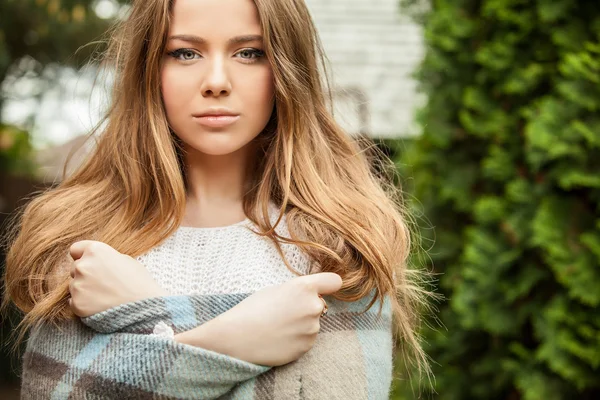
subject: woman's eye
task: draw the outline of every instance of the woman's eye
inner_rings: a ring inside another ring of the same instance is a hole
[[[196,52],[190,49],[178,49],[168,53],[171,56],[179,60],[187,61],[192,60],[196,58],[196,56],[199,56]]]
[[[237,53],[242,59],[253,61],[253,60],[264,56],[264,52],[260,50],[256,49],[244,49]]]
[[[182,49],[177,49],[168,53],[168,55],[178,60],[183,61],[189,61],[202,57],[196,51],[191,49],[181,48]],[[259,58],[264,57],[264,52],[260,50],[256,49],[248,48],[250,49],[244,49],[239,52],[235,55],[244,60],[244,62],[252,62]]]

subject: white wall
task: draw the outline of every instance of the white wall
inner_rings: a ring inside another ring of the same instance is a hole
[[[414,111],[423,98],[416,94],[416,83],[410,76],[417,66],[423,55],[422,30],[407,17],[401,14],[398,0],[305,0],[312,14],[330,64],[335,86],[342,90],[350,91],[349,95],[336,97],[336,118],[351,133],[364,132],[374,137],[394,137],[415,134],[419,131],[414,123]],[[359,98],[364,98],[362,108],[367,110],[367,116],[359,114]]]

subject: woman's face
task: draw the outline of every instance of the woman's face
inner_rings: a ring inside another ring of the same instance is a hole
[[[257,10],[253,0],[176,0],[173,7],[170,29],[161,71],[161,89],[169,124],[189,152],[198,152],[208,155],[227,155],[242,149],[264,129],[272,114],[274,103],[274,87],[272,70],[263,52],[262,31]]]

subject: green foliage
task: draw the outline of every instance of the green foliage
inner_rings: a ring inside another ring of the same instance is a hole
[[[0,124],[0,171],[5,171],[12,175],[31,174],[33,170],[32,149],[28,133],[13,126]]]
[[[47,88],[45,84],[55,76],[49,69],[67,66],[80,67],[89,61],[94,51],[102,51],[102,46],[91,44],[100,40],[112,21],[99,18],[93,10],[96,0],[1,0],[0,5],[0,88],[6,89],[17,79],[22,76],[38,78],[39,85],[27,96],[35,98],[41,96]],[[0,168],[15,167],[21,170],[26,161],[20,159],[22,148],[8,150],[0,145]],[[6,92],[0,92],[0,117],[2,117],[2,109],[6,99]],[[28,139],[20,138],[19,143],[28,143]],[[19,138],[26,133],[21,132]],[[11,77],[10,83],[6,77]]]
[[[94,0],[3,0],[0,4],[0,82],[4,79],[11,66],[24,57],[30,57],[37,61],[40,68],[55,62],[65,65],[81,66],[87,61],[95,47],[92,46],[79,48],[91,42],[99,40],[111,21],[100,19],[93,10]]]
[[[413,178],[414,207],[424,214],[435,228],[435,244],[430,252],[436,272],[441,272],[440,290],[448,299],[441,307],[440,317],[445,327],[425,331],[428,352],[435,361],[436,390],[440,399],[503,399],[550,400],[600,398],[600,8],[593,2],[565,0],[432,0],[430,10],[417,17],[423,23],[427,52],[418,74],[422,91],[428,96],[428,102],[418,115],[424,133],[412,143],[405,143],[398,162],[403,175]],[[404,0],[405,7],[423,10],[420,0]],[[423,235],[433,238],[430,229],[423,229]]]

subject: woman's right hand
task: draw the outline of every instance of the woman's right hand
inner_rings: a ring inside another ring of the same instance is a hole
[[[318,273],[311,275],[297,277],[283,284],[265,288],[253,294],[228,311],[193,330],[176,335],[176,340],[182,343],[194,345],[256,364],[268,366],[280,366],[296,360],[312,348],[320,328],[320,318],[324,305],[318,295],[330,295],[341,289],[342,281],[339,275],[332,273]]]

